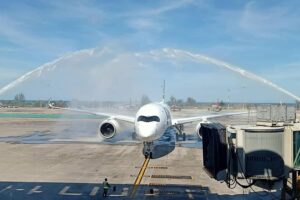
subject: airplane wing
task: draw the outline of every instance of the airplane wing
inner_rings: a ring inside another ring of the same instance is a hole
[[[57,107],[50,103],[49,104],[49,108],[56,109],[71,111],[83,113],[94,115],[100,116],[103,117],[108,117],[112,119],[117,119],[115,120],[123,121],[129,123],[134,123],[135,119],[134,117],[127,116],[123,115],[119,115],[108,113],[96,112],[85,110],[78,109],[72,108],[67,108]]]
[[[173,119],[172,121],[172,125],[180,125],[184,124],[189,123],[200,121],[207,121],[207,119],[222,117],[226,116],[241,115],[249,113],[247,112],[237,112],[233,113],[227,113],[211,115],[191,117],[187,118],[183,118]]]

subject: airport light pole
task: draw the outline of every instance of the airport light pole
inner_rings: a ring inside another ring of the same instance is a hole
[[[227,102],[228,100],[227,105],[227,110],[229,110],[229,106],[230,96],[230,89],[227,90],[228,93]]]

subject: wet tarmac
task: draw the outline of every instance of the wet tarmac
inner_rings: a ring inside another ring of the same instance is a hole
[[[83,143],[104,144],[117,145],[121,144],[128,145],[134,145],[142,143],[138,139],[134,138],[133,131],[124,124],[122,128],[125,128],[125,131],[118,133],[114,138],[104,140],[97,134],[98,124],[102,120],[100,119],[91,118],[87,121],[83,121],[78,118],[80,117],[74,117],[71,122],[68,120],[64,121],[60,118],[51,126],[59,126],[63,124],[66,127],[62,129],[61,128],[57,129],[57,127],[53,128],[49,127],[49,129],[43,131],[39,131],[33,130],[33,132],[17,135],[0,137],[0,142],[14,143],[33,144],[52,144],[75,143]],[[176,146],[191,148],[202,148],[202,141],[195,133],[187,134],[185,141],[178,141],[175,145],[175,136],[176,132],[175,128],[169,128],[165,133],[158,141],[155,141],[156,146],[162,146],[160,145],[169,146]],[[83,118],[83,115],[79,116]],[[54,120],[51,117],[50,120]]]

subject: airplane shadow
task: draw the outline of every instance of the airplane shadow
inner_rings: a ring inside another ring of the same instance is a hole
[[[227,194],[223,195],[221,194],[211,193],[209,188],[198,185],[160,185],[154,186],[144,185],[140,185],[136,193],[132,196],[133,185],[129,184],[111,184],[111,187],[109,191],[109,197],[106,198],[102,197],[103,190],[102,189],[102,183],[74,183],[52,182],[0,182],[0,199],[3,200],[66,200],[85,200],[108,199],[128,200],[131,199],[152,199],[177,200],[194,199],[203,200],[207,199],[218,200],[227,200],[244,199],[248,200],[265,199],[274,199],[275,197],[279,199],[278,194],[277,197],[273,194],[272,195],[263,192],[247,194],[232,194],[234,195]]]

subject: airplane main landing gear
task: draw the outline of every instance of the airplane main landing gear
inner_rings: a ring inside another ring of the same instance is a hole
[[[184,131],[184,126],[182,125],[176,125],[175,128],[177,129],[176,136],[176,141],[180,141],[180,137],[182,140],[182,141],[186,141],[186,133],[182,132]]]

